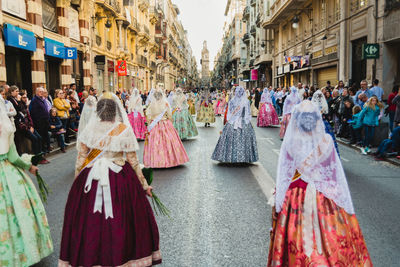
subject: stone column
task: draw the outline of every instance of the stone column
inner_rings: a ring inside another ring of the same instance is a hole
[[[340,16],[339,20],[342,20],[340,24],[339,37],[339,80],[344,80],[345,84],[349,77],[347,71],[346,73],[346,69],[347,61],[346,63],[347,47],[348,43],[347,42],[347,30],[346,32],[347,24],[347,20],[342,19],[346,17],[347,7],[346,3],[348,2],[345,0],[340,0]]]
[[[37,47],[35,53],[34,51],[31,58],[32,90],[35,93],[35,89],[40,86],[44,86],[46,82],[45,72],[44,49],[44,39],[42,23],[42,0],[27,0],[27,22],[32,23],[32,29],[33,33],[37,36]]]
[[[85,90],[89,90],[92,84],[91,77],[91,63],[90,42],[89,44],[90,36],[89,26],[90,16],[91,12],[88,11],[92,8],[85,2],[82,8],[79,9],[79,18],[80,38],[80,42],[84,45],[83,70],[82,77]],[[95,43],[95,39],[91,42]]]
[[[122,25],[123,21],[121,20],[119,20],[117,21],[119,33],[119,40],[118,45],[119,43],[118,47],[120,51],[123,51],[124,49],[123,44],[123,40]]]

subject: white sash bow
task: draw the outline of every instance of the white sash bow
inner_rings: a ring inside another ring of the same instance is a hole
[[[96,160],[91,170],[90,171],[85,185],[84,192],[87,193],[91,190],[92,181],[95,180],[99,181],[98,183],[95,202],[93,213],[99,212],[102,213],[103,200],[104,201],[105,219],[113,218],[112,202],[110,186],[109,175],[109,169],[118,174],[122,169],[122,167],[117,165],[110,159],[102,157]]]
[[[167,112],[167,109],[166,109],[156,117],[148,127],[148,132],[149,132],[157,125],[160,120],[161,122],[161,120],[166,112]]]

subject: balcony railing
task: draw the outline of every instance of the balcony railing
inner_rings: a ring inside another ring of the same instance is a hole
[[[250,3],[252,6],[255,5],[256,5],[256,0],[251,0]]]
[[[106,3],[112,7],[116,12],[120,13],[121,11],[120,5],[118,1],[119,0],[106,0]]]

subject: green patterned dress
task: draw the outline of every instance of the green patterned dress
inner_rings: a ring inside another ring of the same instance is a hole
[[[29,169],[30,165],[22,160],[18,155],[14,144],[12,144],[7,154],[0,155],[0,267],[28,267],[38,262],[43,258],[52,253],[53,247],[46,215],[45,210],[39,196],[33,183],[29,176],[23,171]]]
[[[172,118],[174,127],[177,131],[181,140],[197,136],[198,135],[198,131],[195,123],[193,119],[188,110],[189,109],[177,109],[175,110],[174,110]]]

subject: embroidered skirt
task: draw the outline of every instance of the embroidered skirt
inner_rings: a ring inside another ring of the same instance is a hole
[[[181,165],[189,161],[186,151],[184,147],[176,130],[170,120],[162,120],[152,129],[144,146],[144,152],[143,161],[145,166],[153,168],[168,168]]]
[[[47,219],[44,207],[33,183],[29,176],[21,169],[9,162],[6,155],[0,155],[0,266],[5,267],[27,267],[33,265],[49,255],[53,252],[53,246],[50,233],[50,228]]]
[[[208,104],[207,108],[203,103],[200,107],[199,111],[198,111],[196,120],[197,122],[208,123],[214,123],[215,121],[215,116],[213,106],[212,104]]]
[[[180,139],[185,139],[197,136],[198,135],[198,131],[195,123],[192,117],[187,109],[182,109],[184,110],[176,110],[173,115],[173,125],[174,127],[177,131],[179,135]]]
[[[256,139],[255,132],[251,124],[251,123],[246,124],[243,120],[242,124],[242,128],[234,129],[233,125],[229,123],[226,124],[216,146],[214,151],[212,155],[212,159],[218,161],[226,163],[249,163],[258,161],[258,152]]]
[[[135,113],[133,112],[129,114],[128,115],[129,121],[134,131],[134,133],[137,139],[144,140],[145,138],[145,134],[147,130],[147,128],[145,124],[146,120],[147,119],[138,112],[135,117]]]
[[[312,237],[314,241],[314,247],[310,257],[305,254],[303,243],[303,231],[302,227],[304,204],[306,189],[302,187],[288,188],[282,209],[273,222],[273,227],[269,250],[268,267],[295,266],[337,266],[370,267],[372,264],[362,233],[355,215],[351,215],[345,212],[343,208],[338,207],[333,201],[327,198],[321,193],[317,192],[317,207],[322,243],[322,254],[318,253],[315,240],[315,236]]]
[[[263,103],[260,109],[257,120],[257,126],[260,127],[267,127],[273,125],[278,125],[279,123],[278,115],[277,114],[272,104],[268,103]]]
[[[66,205],[65,212],[60,254],[59,267],[98,266],[121,266],[125,267],[136,266],[150,266],[162,263],[159,247],[159,233],[152,209],[140,182],[131,166],[127,162],[119,173],[109,172],[110,186],[114,218],[105,219],[104,206],[102,213],[93,213],[96,196],[98,181],[93,181],[91,189],[88,193],[83,192],[90,168],[85,169],[75,180],[70,191]]]

